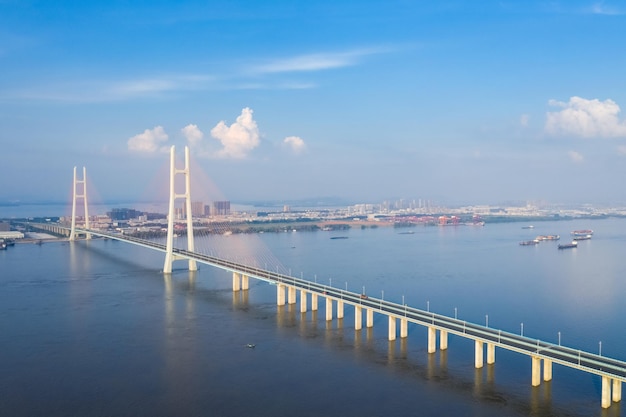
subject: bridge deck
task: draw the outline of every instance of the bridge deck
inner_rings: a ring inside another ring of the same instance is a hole
[[[174,258],[179,259],[192,259],[205,264],[242,274],[271,283],[289,286],[358,307],[370,309],[389,316],[424,326],[430,327],[463,337],[480,341],[523,354],[549,360],[573,368],[622,381],[626,381],[626,362],[595,354],[484,326],[385,300],[372,297],[365,298],[360,294],[320,284],[299,278],[207,255],[180,249],[174,249]],[[116,233],[88,230],[92,235],[110,238],[165,252],[167,247],[163,244]],[[87,233],[87,229],[80,232]]]

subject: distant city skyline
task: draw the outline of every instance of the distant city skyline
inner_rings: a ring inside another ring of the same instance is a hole
[[[3,173],[0,177],[0,203],[19,202],[70,201],[72,167],[86,167],[92,202],[165,200],[167,195],[167,149],[174,144],[179,155],[185,145],[191,147],[194,198],[206,201],[281,201],[334,196],[356,203],[421,198],[448,204],[496,204],[506,201],[545,201],[553,203],[626,204],[622,178],[626,178],[626,79],[623,46],[626,42],[626,4],[616,1],[430,2],[326,0],[310,3],[231,1],[165,1],[156,3],[39,1],[22,2],[0,0],[0,144]]]

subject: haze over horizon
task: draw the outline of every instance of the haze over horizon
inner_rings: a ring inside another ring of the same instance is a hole
[[[70,196],[73,166],[86,167],[91,201],[157,201],[167,195],[167,150],[175,144],[179,158],[185,145],[190,147],[194,180],[192,193],[199,200],[227,199],[233,201],[288,200],[333,196],[356,202],[378,202],[397,198],[434,200],[444,203],[523,201],[613,204],[626,204],[622,178],[626,178],[626,86],[624,45],[626,41],[626,5],[620,1],[432,2],[325,0],[313,2],[191,1],[128,2],[124,1],[57,2],[0,0],[0,146],[4,171],[0,178],[0,202],[64,201]]]

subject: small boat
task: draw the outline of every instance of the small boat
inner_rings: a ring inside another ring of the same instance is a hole
[[[564,249],[575,248],[577,247],[577,243],[576,241],[572,241],[571,243],[564,244],[560,244],[558,245],[558,249]]]
[[[522,226],[522,229],[532,229],[535,227],[532,225],[528,225],[526,226]]]
[[[519,244],[523,246],[529,246],[538,244],[540,241],[536,239],[533,240],[523,241],[522,240]]]
[[[255,348],[256,345],[254,344],[249,343],[245,345],[247,346],[245,347],[250,348]]]
[[[397,234],[414,234],[414,231],[405,231],[404,232],[400,232]]]
[[[7,245],[4,239],[0,239],[0,250],[5,250],[7,249]]]
[[[334,236],[336,237],[333,237],[329,238],[334,240],[337,239],[348,239],[348,237],[346,236]]]

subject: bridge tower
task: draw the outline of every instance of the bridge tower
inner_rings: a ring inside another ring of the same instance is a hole
[[[175,147],[171,145],[170,154],[170,193],[169,200],[168,223],[166,249],[166,253],[163,272],[167,274],[171,274],[173,261],[180,258],[175,255],[173,249],[175,202],[177,198],[185,198],[185,206],[187,225],[187,251],[195,251],[194,243],[193,224],[191,205],[190,186],[189,153],[189,148],[185,146],[185,165],[184,169],[176,169],[175,164]],[[176,194],[175,189],[175,179],[177,174],[183,174],[185,177],[185,190],[184,194]],[[197,265],[195,260],[189,259],[189,271],[197,271]]]
[[[74,166],[73,175],[73,198],[72,209],[71,228],[69,240],[72,241],[76,239],[76,203],[78,198],[82,198],[84,203],[84,211],[85,223],[84,225],[85,229],[90,229],[90,224],[88,210],[87,193],[86,170],[83,166],[83,175],[82,180],[77,180],[77,168]],[[82,185],[82,192],[77,192],[77,185]],[[86,239],[91,239],[91,234],[86,232]]]

